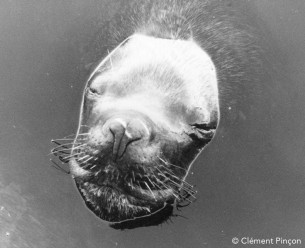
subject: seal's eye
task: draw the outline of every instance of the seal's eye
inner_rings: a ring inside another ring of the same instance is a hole
[[[206,142],[211,140],[212,139],[214,135],[216,130],[217,124],[216,125],[213,123],[193,123],[195,124],[190,124],[191,128],[191,130],[188,134],[191,138],[195,140],[200,141]]]
[[[205,123],[193,123],[195,124],[191,124],[191,126],[197,129],[208,131],[212,129],[216,129],[216,126],[212,123],[209,124]]]
[[[90,87],[90,86],[86,88],[86,94],[92,96],[100,96],[101,94],[101,92],[100,92],[96,89],[92,87]]]

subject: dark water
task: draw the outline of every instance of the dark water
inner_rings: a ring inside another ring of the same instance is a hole
[[[232,245],[232,237],[252,237],[258,239],[268,239],[278,237],[289,239],[301,239],[302,244],[291,247],[305,247],[305,77],[305,2],[301,0],[252,0],[249,8],[256,13],[255,21],[262,23],[274,45],[278,47],[274,57],[270,57],[270,63],[283,65],[276,75],[276,83],[263,82],[262,87],[268,94],[272,111],[269,115],[263,115],[247,129],[260,134],[253,141],[237,135],[232,139],[222,138],[220,133],[193,166],[189,180],[197,185],[199,192],[197,201],[181,213],[187,218],[173,218],[173,223],[166,223],[160,226],[121,231],[111,229],[87,210],[74,186],[70,177],[51,167],[49,162],[50,140],[73,133],[76,128],[85,72],[80,68],[82,52],[90,41],[90,37],[101,20],[110,18],[117,8],[118,1],[104,0],[31,1],[3,0],[0,7],[0,197],[0,247],[25,247],[34,248],[57,247],[102,248],[121,247],[131,248],[144,247],[208,247],[215,248],[238,247],[289,247],[283,244],[263,245]],[[263,120],[267,127],[255,129]],[[263,114],[266,106],[261,106]]]

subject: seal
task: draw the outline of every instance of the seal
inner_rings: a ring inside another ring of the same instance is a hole
[[[136,33],[120,44],[98,65],[89,78],[85,91],[82,107],[80,122],[70,164],[70,170],[82,195],[97,215],[103,219],[113,222],[125,221],[134,218],[149,215],[174,202],[181,199],[181,188],[193,195],[192,188],[184,181],[191,163],[204,146],[211,140],[215,132],[218,120],[219,110],[217,81],[215,68],[209,56],[194,41],[163,39]]]
[[[70,170],[77,187],[87,206],[100,218],[112,224],[131,222],[156,215],[171,206],[194,197],[195,192],[192,186],[185,181],[193,162],[214,136],[220,119],[220,113],[226,116],[228,98],[240,82],[247,82],[246,74],[251,74],[246,66],[250,63],[254,72],[256,63],[254,46],[249,45],[254,37],[234,19],[223,1],[175,0],[143,0],[124,3],[117,15],[104,29],[104,35],[99,37],[99,42],[103,42],[102,51],[95,51],[100,60],[88,77],[84,91],[77,133],[69,157]],[[170,215],[172,211],[167,211],[161,222]]]

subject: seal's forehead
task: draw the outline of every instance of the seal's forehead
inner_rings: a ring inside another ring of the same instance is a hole
[[[187,94],[191,97],[194,105],[198,105],[203,97],[209,97],[216,98],[218,94],[217,80],[215,67],[209,55],[193,40],[174,40],[157,38],[139,34],[135,34],[124,41],[109,54],[98,66],[91,76],[94,80],[94,85],[111,84],[119,86],[121,84],[124,88],[133,87],[139,87],[148,82],[160,87],[164,90],[168,89],[172,92],[186,90]]]

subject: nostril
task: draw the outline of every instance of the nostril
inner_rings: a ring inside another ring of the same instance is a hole
[[[125,133],[125,124],[124,126],[121,122],[115,121],[109,124],[109,129],[114,136],[120,135]]]
[[[119,147],[118,153],[117,154],[118,158],[122,157],[124,153],[126,150],[127,146],[131,143],[140,139],[142,138],[138,137],[140,138],[133,138],[127,135],[125,131],[125,135],[122,137],[120,146]]]
[[[123,124],[119,122],[112,122],[111,124],[110,122],[109,129],[110,131],[113,135],[113,159],[116,160],[119,150],[123,149],[121,147],[120,149],[122,138],[123,138],[125,133],[125,128]]]
[[[144,124],[143,120],[133,119],[126,121],[120,118],[116,118],[111,120],[107,121],[107,125],[105,124],[109,129],[113,136],[113,159],[114,161],[123,156],[127,148],[131,143],[142,139],[149,140],[150,138],[151,132],[149,127]]]
[[[118,147],[118,150],[115,150],[115,152],[118,158],[122,157],[126,150],[128,145],[131,144],[131,143],[141,139],[142,137],[138,130],[130,130],[130,126],[128,124],[127,128],[122,135],[121,140],[120,138],[120,143]]]

